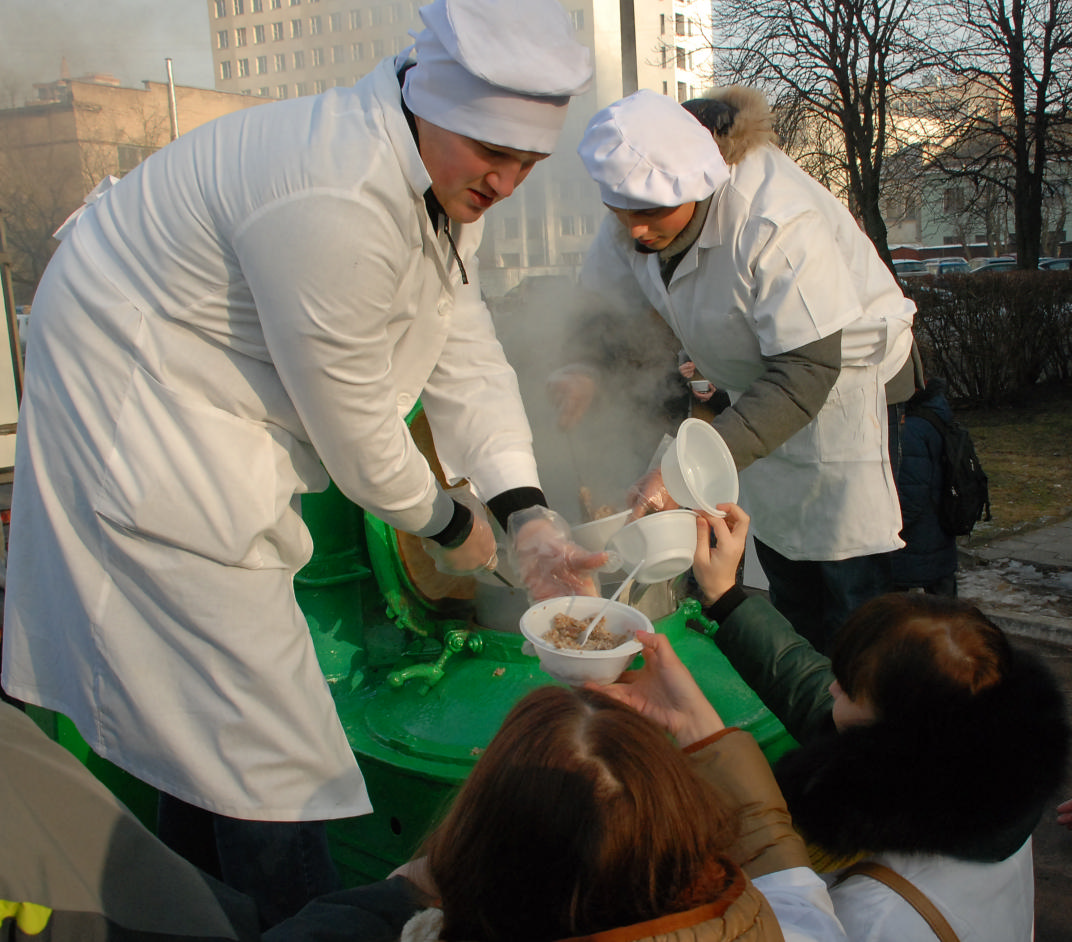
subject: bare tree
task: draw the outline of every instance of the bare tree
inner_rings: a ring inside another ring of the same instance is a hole
[[[1043,243],[1053,241],[1044,224],[1044,203],[1056,194],[1051,182],[1059,162],[1072,156],[1072,84],[1072,0],[957,0],[947,8],[947,43],[945,69],[953,78],[951,92],[943,96],[947,142],[934,158],[934,166],[951,177],[973,178],[1005,192],[1013,208],[1015,249],[1020,268],[1036,268]]]
[[[779,130],[791,153],[802,129],[825,124],[834,127],[840,147],[831,154],[825,148],[813,152],[826,167],[833,161],[843,171],[846,201],[887,263],[891,264],[886,229],[880,208],[886,152],[901,147],[890,121],[892,101],[913,77],[930,67],[934,59],[919,37],[928,35],[926,19],[930,16],[930,6],[907,0],[716,0],[714,24],[716,80],[740,81],[767,89],[779,115]],[[808,132],[811,142],[823,140],[822,133]]]

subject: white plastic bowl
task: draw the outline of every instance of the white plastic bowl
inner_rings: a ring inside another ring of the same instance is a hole
[[[580,545],[591,552],[600,552],[605,549],[609,541],[626,523],[630,515],[630,509],[572,527],[571,531],[573,539]]]
[[[736,503],[739,495],[739,480],[731,452],[719,433],[706,421],[689,418],[682,423],[674,440],[662,455],[661,466],[663,481],[671,498],[682,507],[703,510],[713,515],[724,516],[716,507],[718,503]]]
[[[542,601],[532,606],[520,617],[520,630],[539,659],[542,670],[554,679],[573,685],[579,685],[591,681],[601,684],[609,684],[619,678],[643,647],[634,637],[637,630],[653,631],[652,622],[639,611],[619,602],[610,602],[605,613],[605,629],[622,637],[623,643],[614,649],[598,651],[573,650],[556,648],[541,637],[550,629],[554,615],[566,612],[572,617],[580,619],[596,614],[607,601],[601,597],[569,596]]]
[[[696,547],[696,516],[692,510],[676,509],[648,515],[626,525],[609,541],[608,548],[621,557],[623,570],[630,573],[640,564],[634,578],[640,583],[650,584],[672,578],[687,570],[692,564]]]

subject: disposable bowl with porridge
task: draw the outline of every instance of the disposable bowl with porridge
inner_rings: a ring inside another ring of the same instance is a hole
[[[613,682],[626,670],[643,647],[634,637],[638,630],[653,631],[652,623],[645,615],[628,605],[616,601],[610,603],[584,649],[577,648],[578,636],[607,601],[599,597],[570,596],[543,601],[532,606],[520,617],[520,629],[527,641],[523,651],[538,655],[542,670],[556,680],[575,685],[591,681],[604,684]]]

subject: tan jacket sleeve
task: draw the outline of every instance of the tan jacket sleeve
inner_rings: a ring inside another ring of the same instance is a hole
[[[740,837],[730,851],[730,856],[750,878],[795,867],[810,867],[806,845],[793,828],[790,816],[769,764],[752,736],[742,730],[731,728],[689,749],[699,775],[713,787],[725,806],[740,817]]]

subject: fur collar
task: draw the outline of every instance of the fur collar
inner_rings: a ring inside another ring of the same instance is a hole
[[[759,90],[743,86],[734,85],[713,89],[704,97],[724,102],[735,110],[731,125],[725,133],[715,133],[715,139],[726,163],[731,166],[739,162],[749,152],[767,144],[777,145],[779,139],[773,128],[773,116],[765,96]]]
[[[821,738],[784,756],[775,769],[795,825],[807,839],[836,854],[879,853],[885,851],[937,853],[970,860],[999,861],[1014,853],[1030,835],[1062,777],[1068,746],[1068,727],[1063,699],[1050,672],[1035,658],[1018,649],[1010,676],[1000,687],[920,722],[886,721]]]

